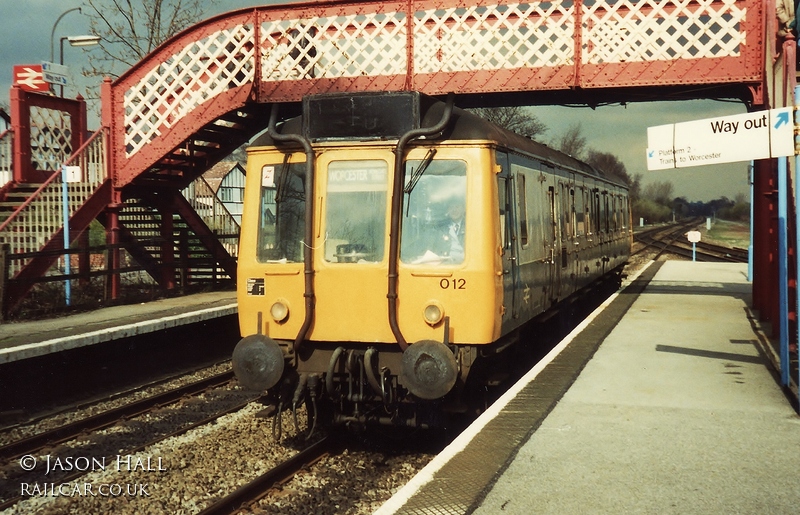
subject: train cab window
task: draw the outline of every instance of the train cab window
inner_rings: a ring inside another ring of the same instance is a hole
[[[400,254],[401,262],[409,264],[424,264],[432,266],[444,266],[463,263],[465,253],[466,219],[466,162],[459,160],[450,160],[425,159],[421,160],[407,160],[406,165],[406,180]]]
[[[284,163],[266,164],[262,168],[257,258],[261,262],[302,262],[303,258],[302,246],[305,228],[305,193],[304,188],[306,167],[305,163],[289,163],[289,155]]]
[[[384,257],[386,217],[386,204],[388,184],[388,163],[382,160],[332,161],[328,166],[327,175],[327,193],[325,201],[325,245],[324,256],[326,261],[338,263],[364,263],[381,261]]]

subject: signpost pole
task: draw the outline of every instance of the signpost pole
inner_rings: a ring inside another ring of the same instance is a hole
[[[62,202],[63,230],[64,239],[65,261],[65,275],[69,276],[71,273],[71,255],[69,252],[70,243],[69,224],[68,186],[68,170],[66,166],[62,166],[62,188],[61,186]],[[67,307],[71,305],[71,282],[68,277],[65,282],[65,299]]]
[[[800,86],[795,86],[794,93],[794,110],[792,118],[794,129],[794,145],[795,150],[794,157],[794,180],[795,202],[795,228],[797,240],[795,244],[796,254],[798,254],[797,249],[800,249],[800,188],[798,172],[800,169],[800,155],[798,155],[798,148],[800,145],[800,137],[797,130],[799,124],[797,118],[798,115],[796,106],[800,101]],[[797,310],[800,311],[800,287],[796,287],[797,303]],[[796,255],[796,269],[796,273],[800,273],[800,255]],[[798,356],[800,356],[800,323],[798,323],[798,333],[797,337],[798,345]],[[797,379],[798,389],[800,389],[800,365],[798,367],[798,375]],[[798,390],[798,394],[800,397],[800,390]]]
[[[787,205],[788,201],[787,188],[787,157],[781,157],[777,159],[778,164],[778,266],[779,282],[778,286],[779,294],[779,340],[781,375],[781,384],[786,387],[789,383],[790,374],[789,366],[788,331],[788,274],[787,263],[788,259],[787,252]]]

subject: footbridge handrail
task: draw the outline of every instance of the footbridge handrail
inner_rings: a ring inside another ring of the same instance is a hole
[[[0,244],[7,243],[12,254],[19,254],[39,251],[64,225],[62,209],[63,204],[62,191],[62,171],[55,172],[30,195],[0,226]],[[68,208],[70,216],[76,212],[108,178],[107,143],[109,128],[101,128],[90,137],[69,159],[63,166],[79,166],[82,174],[79,181],[67,183]],[[12,260],[10,264],[10,273],[12,277],[27,264],[27,260]]]

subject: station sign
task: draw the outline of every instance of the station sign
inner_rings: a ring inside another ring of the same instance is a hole
[[[38,64],[36,65],[13,65],[13,84],[27,91],[36,92],[45,92],[49,91],[49,86],[43,78],[42,66]]]
[[[69,84],[69,67],[59,64],[47,62],[42,62],[41,67],[44,81],[50,84],[65,86]]]
[[[648,139],[647,158],[648,170],[654,170],[689,167],[790,156],[794,155],[794,139],[793,106],[771,110],[657,126],[648,128]]]

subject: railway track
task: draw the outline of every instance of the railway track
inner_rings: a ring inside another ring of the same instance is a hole
[[[251,506],[271,493],[275,493],[279,491],[300,472],[306,470],[326,457],[341,451],[341,443],[331,437],[325,437],[281,463],[219,500],[199,513],[202,515],[226,515]]]
[[[56,474],[59,484],[69,484],[89,472],[89,467],[81,467],[65,460],[74,452],[60,446],[115,426],[128,423],[138,418],[146,418],[181,401],[189,402],[193,399],[223,389],[232,387],[233,374],[231,370],[155,395],[117,407],[102,412],[4,445],[0,449],[0,460],[6,470],[5,478],[8,485],[17,480],[21,484],[30,484],[26,472],[32,472],[37,464],[37,457],[46,457],[46,475],[55,470],[72,473]],[[92,462],[104,463],[115,456],[131,456],[167,439],[182,435],[196,428],[212,423],[223,416],[241,410],[257,398],[252,394],[238,393],[209,415],[201,416],[196,414],[175,422],[170,429],[142,431],[142,437],[131,439],[131,445],[110,449],[108,445],[100,445],[91,451]],[[0,494],[0,511],[15,505],[27,497],[22,493],[15,493],[11,490],[1,489]],[[79,454],[89,463],[86,449]],[[62,463],[60,455],[66,456]],[[52,455],[56,459],[51,463]]]
[[[698,242],[694,251],[685,236],[688,231],[694,230],[703,223],[703,219],[696,218],[670,225],[657,227],[634,233],[634,243],[631,255],[635,256],[648,255],[652,259],[656,260],[665,255],[676,255],[684,258],[707,262],[748,262],[748,251],[744,249],[727,247],[704,242]]]

